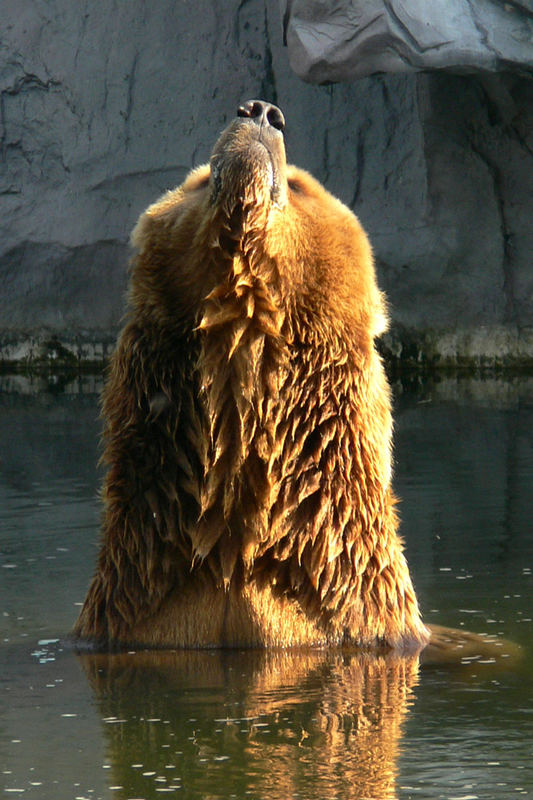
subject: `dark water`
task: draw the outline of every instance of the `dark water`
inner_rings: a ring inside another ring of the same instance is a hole
[[[41,800],[70,800],[76,798],[157,798],[163,795],[190,798],[360,798],[442,798],[464,800],[533,796],[533,378],[510,382],[449,380],[408,392],[396,391],[396,488],[402,499],[403,532],[413,575],[427,621],[504,636],[524,646],[521,663],[494,663],[490,657],[451,665],[425,665],[419,670],[413,660],[332,653],[176,653],[78,657],[56,641],[72,626],[96,559],[98,533],[97,412],[96,386],[89,379],[63,387],[37,387],[22,379],[2,378],[0,397],[0,787],[5,797],[20,795]]]

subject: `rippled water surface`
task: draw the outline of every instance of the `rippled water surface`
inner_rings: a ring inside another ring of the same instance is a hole
[[[25,380],[2,378],[0,396],[0,788],[5,796],[21,795],[40,800],[72,800],[76,798],[156,798],[162,795],[190,798],[319,798],[440,798],[469,800],[533,795],[533,378],[511,382],[448,380],[396,392],[396,490],[401,497],[402,527],[413,577],[427,621],[505,637],[522,646],[522,659],[463,658],[462,663],[417,665],[414,659],[317,652],[262,653],[258,652],[150,653],[77,656],[61,642],[76,616],[96,559],[98,535],[98,416],[96,386],[89,380],[60,387],[36,386]]]

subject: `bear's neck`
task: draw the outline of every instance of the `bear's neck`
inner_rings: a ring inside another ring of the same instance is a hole
[[[258,253],[253,233],[242,239],[234,255],[225,254],[225,277],[205,299],[199,328],[201,345],[198,369],[209,442],[205,460],[200,522],[195,537],[194,548],[198,558],[205,558],[225,531],[231,529],[239,540],[248,520],[253,518],[255,528],[268,491],[268,478],[262,461],[254,474],[250,456],[253,444],[263,435],[268,438],[270,403],[276,398],[288,356],[286,337],[283,332],[287,315],[275,264]],[[242,538],[237,551],[221,569],[223,582],[228,585],[238,555],[242,555]],[[232,514],[238,506],[240,519],[233,519]]]

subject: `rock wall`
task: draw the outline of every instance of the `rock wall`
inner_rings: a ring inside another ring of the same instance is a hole
[[[313,86],[302,83],[290,69],[279,7],[275,0],[229,4],[223,0],[152,4],[139,0],[77,4],[62,0],[3,0],[0,41],[0,357],[6,360],[99,360],[109,349],[124,309],[129,233],[142,209],[166,189],[180,182],[191,167],[206,160],[218,133],[245,98],[263,97],[279,104],[286,114],[288,159],[310,170],[358,214],[373,240],[381,283],[389,296],[394,327],[384,346],[392,353],[418,361],[519,361],[533,360],[533,229],[530,224],[533,193],[533,82],[521,74],[474,75],[422,74],[374,76],[349,84]]]
[[[533,0],[432,0],[335,0],[281,0],[284,23],[284,35],[289,48],[291,66],[300,77],[313,83],[338,82],[380,73],[402,73],[423,70],[443,70],[467,73],[510,70],[531,76],[533,69]]]

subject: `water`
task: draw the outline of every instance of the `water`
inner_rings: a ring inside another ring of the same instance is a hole
[[[0,787],[5,797],[19,795],[40,800],[182,797],[187,798],[303,798],[494,799],[533,795],[533,378],[511,382],[446,380],[407,391],[396,386],[396,478],[409,560],[426,620],[478,632],[496,633],[521,644],[524,652],[521,662],[492,663],[491,657],[462,663],[418,666],[411,659],[314,652],[264,653],[257,652],[151,653],[76,656],[60,640],[73,623],[93,569],[97,551],[99,506],[97,385],[89,379],[64,386],[36,386],[23,379],[2,378],[0,399]]]

